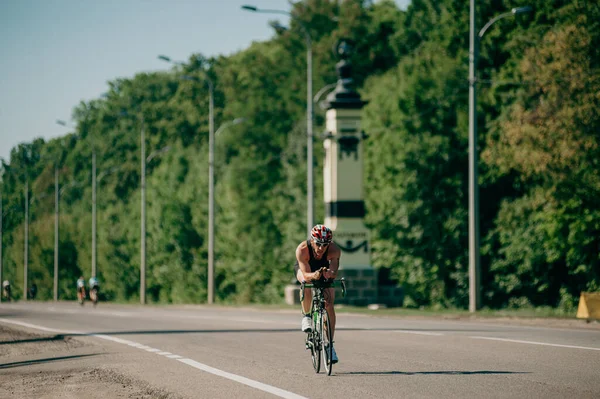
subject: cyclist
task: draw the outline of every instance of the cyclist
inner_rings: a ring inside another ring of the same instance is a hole
[[[11,288],[9,280],[6,280],[2,282],[3,294],[6,300],[9,301],[11,300]]]
[[[89,284],[89,288],[90,292],[93,288],[96,288],[96,290],[99,290],[99,285],[98,280],[95,276],[90,278],[88,284]]]
[[[31,287],[29,292],[30,298],[34,300],[36,298],[37,292],[37,286],[34,282]]]
[[[336,278],[339,266],[339,261],[341,254],[340,248],[332,241],[333,235],[332,230],[322,224],[317,224],[312,228],[310,238],[299,244],[296,250],[295,276],[300,283],[304,282],[325,281]],[[312,331],[312,321],[310,316],[310,312],[312,299],[312,290],[307,288],[304,293],[304,298],[302,304],[302,310],[303,314],[301,326],[302,331],[307,333]],[[333,288],[328,288],[324,290],[324,295],[326,303],[326,308],[330,318],[330,327],[332,331],[332,338],[334,333],[336,320],[334,306],[335,292]],[[332,363],[338,363],[338,358],[334,348],[332,350]]]
[[[77,297],[79,302],[82,303],[86,296],[85,287],[85,281],[83,276],[79,276],[81,277],[77,280]]]
[[[97,297],[99,290],[99,284],[98,279],[94,276],[89,279],[88,285],[89,283],[89,290],[91,299],[95,302],[97,302],[98,298]],[[97,296],[94,299],[93,295]],[[95,288],[95,293],[93,292],[94,290]]]

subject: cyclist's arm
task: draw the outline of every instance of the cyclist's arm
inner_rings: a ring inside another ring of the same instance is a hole
[[[296,255],[299,266],[300,271],[302,272],[303,278],[305,282],[310,282],[315,280],[319,280],[321,276],[322,271],[311,272],[309,264],[309,259],[308,248],[305,246],[299,245],[296,251]]]
[[[330,264],[328,269],[325,273],[325,278],[331,279],[335,279],[337,276],[339,265],[339,260],[341,256],[341,251],[339,247],[334,243],[332,243],[330,249],[329,254],[329,258]]]

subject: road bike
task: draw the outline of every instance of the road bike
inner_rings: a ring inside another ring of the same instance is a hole
[[[312,362],[315,372],[319,374],[321,363],[321,355],[322,353],[323,362],[327,375],[331,375],[333,364],[331,360],[333,348],[333,331],[329,328],[330,324],[330,318],[325,305],[326,303],[324,294],[324,290],[328,288],[333,288],[341,285],[343,297],[346,293],[345,278],[339,280],[331,281],[317,281],[310,283],[301,282],[300,293],[300,302],[304,301],[304,288],[312,288],[313,294],[313,298],[311,306],[310,315],[313,322],[313,330],[307,333],[305,346],[311,353]]]
[[[8,285],[3,287],[3,293],[4,299],[8,302],[12,301],[11,300],[11,289],[10,285]]]
[[[86,298],[86,293],[85,288],[82,287],[78,289],[77,295],[78,303],[82,306],[83,306]]]
[[[90,290],[90,299],[92,302],[94,307],[97,305],[98,301],[98,288],[97,286],[93,286]]]

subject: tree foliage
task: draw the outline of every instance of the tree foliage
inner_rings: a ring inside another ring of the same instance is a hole
[[[368,103],[363,112],[363,127],[369,135],[365,148],[365,179],[366,221],[372,233],[372,265],[406,289],[406,306],[465,307],[468,301],[468,76],[469,15],[464,0],[413,0],[406,11],[398,9],[393,1],[305,0],[294,4],[291,28],[235,54],[213,58],[193,53],[187,62],[167,72],[139,74],[109,82],[108,96],[76,105],[73,112],[75,131],[57,139],[20,144],[2,164],[3,246],[3,277],[22,286],[25,236],[25,192],[29,198],[29,280],[37,284],[41,299],[51,299],[54,261],[54,168],[60,173],[59,297],[72,300],[76,277],[90,274],[92,254],[92,156],[97,156],[97,265],[103,293],[111,300],[139,301],[140,264],[141,174],[140,132],[144,129],[147,161],[146,197],[147,291],[150,302],[203,303],[207,296],[209,79],[214,85],[216,127],[241,116],[246,122],[224,129],[215,141],[216,215],[215,265],[217,301],[234,303],[282,301],[283,288],[293,277],[294,248],[306,233],[306,32],[311,36],[315,91],[336,80],[334,46],[342,36],[354,40],[356,50],[352,57],[354,82]],[[582,0],[488,1],[478,2],[478,26],[516,6],[533,5],[533,12],[498,20],[481,39],[477,75],[480,164],[482,261],[484,304],[491,307],[542,305],[572,307],[581,290],[598,290],[600,283],[600,170],[599,166],[600,96],[600,10],[596,3]],[[315,107],[316,217],[323,218],[320,132],[324,127],[324,115]]]

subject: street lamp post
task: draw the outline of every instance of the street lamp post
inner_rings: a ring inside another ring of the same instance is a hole
[[[140,129],[140,145],[141,153],[140,162],[141,174],[140,178],[141,190],[141,199],[140,242],[140,302],[143,306],[146,302],[146,164],[158,154],[167,151],[170,147],[167,146],[159,150],[152,153],[147,157],[146,156],[145,121],[140,109],[139,119],[141,128]],[[111,173],[117,168],[111,168],[110,170],[102,173],[100,178],[109,173]],[[125,111],[121,112],[121,116],[133,116]]]
[[[24,295],[23,300],[27,301],[28,263],[28,252],[29,230],[29,180],[27,174],[27,168],[25,168],[24,204],[24,245],[23,278],[23,291]],[[4,215],[2,211],[2,196],[0,191],[0,282],[1,284],[1,279],[3,267],[2,251],[3,243],[3,219]]]
[[[2,198],[2,192],[0,189],[0,283],[4,281],[2,275],[3,277],[3,244],[2,246],[3,240],[3,219],[6,214],[10,211],[17,207],[18,206],[13,206],[5,210],[3,209]],[[0,303],[2,300],[2,295],[0,295]]]
[[[481,307],[480,279],[480,242],[479,219],[479,195],[477,161],[478,156],[477,143],[476,79],[476,70],[479,50],[480,40],[488,28],[497,20],[517,14],[532,11],[530,6],[514,8],[509,12],[501,14],[489,21],[476,36],[476,17],[475,0],[470,0],[470,30],[469,53],[469,312],[475,312]]]
[[[3,220],[2,199],[2,192],[0,189],[0,283],[1,285],[3,281],[2,277],[3,267],[3,255],[2,251],[3,247]],[[0,291],[0,303],[2,300],[2,294]]]
[[[214,240],[215,212],[214,193],[215,189],[214,176],[214,149],[215,137],[231,126],[239,124],[245,121],[245,118],[234,118],[236,119],[224,123],[217,129],[216,133],[211,134],[212,141],[209,145],[210,150],[209,155],[209,235],[209,263],[208,286],[209,290],[208,295],[209,296],[208,303],[210,304],[214,303]],[[211,127],[210,131],[213,131]]]
[[[302,21],[289,12],[282,10],[262,9],[249,5],[243,5],[241,9],[254,12],[286,15],[296,21],[303,31],[305,36],[307,51],[306,57],[307,59],[307,146],[307,236],[309,236],[314,222],[314,207],[313,152],[313,120],[312,67],[312,40],[309,31]]]
[[[208,296],[207,300],[208,304],[214,304],[214,225],[215,221],[214,208],[214,191],[209,189],[209,198],[208,255]],[[214,186],[214,143],[215,139],[214,122],[214,84],[210,77],[205,74],[204,79],[207,83],[209,88],[209,188]],[[173,61],[170,57],[163,55],[159,55],[158,58],[169,63],[177,65],[183,65],[182,62]],[[187,80],[199,81],[199,79],[188,76],[182,77]]]
[[[96,152],[92,143],[93,150],[92,153],[92,268],[91,277],[97,277],[97,206],[96,208],[97,200],[96,202],[97,195],[96,172]]]
[[[23,300],[27,301],[27,291],[28,269],[28,253],[29,219],[29,184],[28,177],[26,177],[26,182],[24,191],[25,199],[25,218],[24,239],[25,243],[24,248],[24,271],[23,294]]]
[[[55,163],[55,221],[54,252],[54,267],[53,290],[53,299],[55,302],[58,301],[58,260],[59,252],[58,254],[59,246],[59,195],[58,172],[58,165],[59,164]]]
[[[147,163],[157,155],[170,149],[169,145],[161,149],[153,152],[146,158],[145,139],[145,131],[143,119],[142,118],[141,137],[141,248],[140,252],[141,256],[140,281],[140,300],[141,304],[146,304],[146,167]]]
[[[213,304],[215,296],[214,289],[214,230],[215,226],[214,201],[214,191],[209,188],[209,221],[208,254],[208,304]],[[209,78],[207,81],[209,85],[209,121],[209,186],[210,188],[214,187],[214,146],[215,142],[214,119],[214,86],[212,81]]]
[[[145,280],[146,274],[146,215],[145,217],[146,203],[145,196],[146,194],[145,189],[146,185],[145,181],[146,167],[145,142],[145,132],[143,120],[142,119],[141,134],[141,238],[140,254],[141,258],[140,269],[140,301],[143,306],[146,302],[145,294],[146,282]]]
[[[96,182],[96,153],[95,144],[93,141],[93,135],[92,138],[92,205],[92,239],[91,276],[96,278],[97,266],[97,232],[96,225],[97,227],[96,198],[96,191],[97,187]],[[62,120],[57,120],[56,123],[63,126],[73,128],[75,127]],[[55,248],[56,253],[59,249]]]

